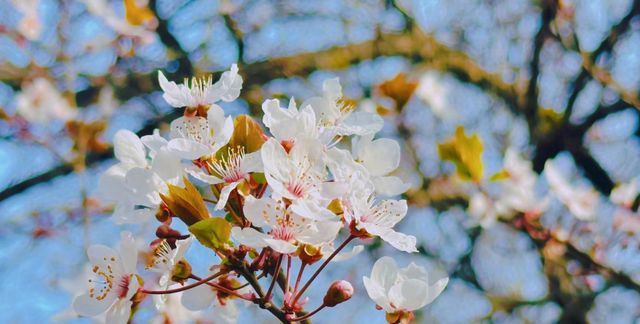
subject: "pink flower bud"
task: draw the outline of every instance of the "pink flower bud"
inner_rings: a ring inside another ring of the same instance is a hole
[[[323,301],[325,306],[329,307],[333,307],[336,305],[348,300],[353,296],[354,289],[348,281],[340,280],[332,283],[327,292],[325,296]]]

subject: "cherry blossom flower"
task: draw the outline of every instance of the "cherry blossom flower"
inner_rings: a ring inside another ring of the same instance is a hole
[[[183,159],[191,160],[195,160],[201,157],[212,155],[229,142],[233,132],[233,120],[229,117],[225,118],[222,108],[216,105],[212,105],[208,110],[207,114],[207,118],[196,116],[191,117],[187,116],[181,117],[175,120],[171,124],[171,139],[168,143],[168,147]]]
[[[282,142],[294,143],[296,139],[307,138],[318,139],[320,135],[316,123],[316,118],[314,110],[308,105],[298,109],[295,101],[292,97],[289,102],[288,108],[285,109],[280,107],[279,100],[275,99],[266,100],[262,105],[262,109],[264,113],[263,122],[269,129],[274,138]]]
[[[396,196],[408,190],[409,184],[404,183],[401,179],[395,176],[387,175],[399,167],[400,159],[400,145],[395,141],[390,139],[384,138],[373,140],[373,134],[354,138],[352,146],[352,150],[353,158],[364,166],[370,174],[377,193],[386,196]]]
[[[306,140],[297,142],[288,153],[276,139],[270,139],[262,145],[261,153],[265,176],[270,187],[276,199],[281,198],[286,198],[292,201],[291,210],[299,215],[310,219],[323,220],[332,219],[337,216],[330,211],[326,207],[331,200],[338,197],[346,189],[341,183],[333,182],[325,182],[326,174],[325,166],[322,160],[322,145],[316,141]]]
[[[594,189],[583,187],[572,187],[562,175],[560,170],[555,166],[553,162],[550,160],[545,163],[544,173],[551,190],[555,193],[557,198],[563,203],[576,218],[586,221],[592,221],[595,217],[600,195]]]
[[[343,200],[343,206],[345,218],[349,223],[352,223],[356,230],[364,231],[369,235],[378,236],[396,249],[407,252],[417,252],[416,245],[416,237],[397,232],[392,228],[407,215],[407,205],[406,200],[388,200],[376,201],[375,196],[371,194],[367,197],[357,194],[353,194],[350,199]]]
[[[377,260],[373,266],[370,277],[363,277],[364,286],[370,298],[387,313],[392,314],[399,312],[410,312],[421,308],[430,303],[437,298],[447,285],[449,277],[446,277],[437,279],[431,278],[425,269],[412,263],[405,268],[399,268],[393,258],[386,256]]]
[[[296,243],[300,243],[320,246],[334,241],[342,225],[336,217],[334,221],[314,221],[301,217],[291,210],[283,201],[270,198],[255,199],[252,195],[245,199],[244,213],[248,220],[255,226],[264,228],[267,234],[258,231],[251,227],[242,228],[234,227],[231,232],[238,242],[251,247],[260,248],[268,246],[277,252],[285,254],[293,253],[297,248]]]
[[[620,184],[613,189],[610,195],[611,201],[619,205],[629,208],[632,206],[640,191],[638,184],[638,178],[635,178],[626,183]]]
[[[225,71],[219,80],[214,84],[211,75],[207,78],[192,78],[190,86],[188,80],[179,85],[172,81],[168,81],[161,71],[157,72],[160,86],[164,92],[163,97],[170,105],[176,108],[185,107],[191,108],[204,107],[208,107],[221,100],[227,102],[233,101],[239,96],[243,81],[242,77],[238,73],[238,68],[236,64],[233,64],[229,71]]]
[[[263,169],[261,157],[259,151],[247,154],[246,155],[242,147],[237,149],[229,148],[228,157],[222,157],[214,161],[207,161],[207,166],[216,175],[209,175],[197,168],[188,169],[187,172],[197,179],[210,184],[225,184],[220,193],[218,201],[214,209],[219,210],[223,209],[226,204],[230,194],[241,182],[247,180],[251,172],[261,172]]]
[[[325,129],[322,130],[331,134],[331,138],[334,135],[342,136],[347,135],[363,135],[374,134],[382,128],[384,122],[381,117],[374,113],[362,111],[353,111],[353,106],[346,103],[342,94],[342,88],[337,77],[323,82],[323,96],[313,97],[302,103],[301,108],[310,105],[315,113],[317,124]]]
[[[77,111],[71,107],[64,97],[58,91],[51,82],[44,78],[37,78],[31,83],[24,86],[22,92],[17,95],[16,100],[16,111],[29,122],[44,124],[56,119],[66,121],[74,119],[77,115]]]
[[[136,272],[137,250],[133,236],[128,231],[121,234],[122,239],[119,251],[103,245],[93,245],[88,248],[87,253],[91,264],[94,277],[89,280],[89,291],[77,297],[73,302],[73,309],[83,316],[96,316],[106,312],[106,323],[127,323],[131,310],[132,303],[131,299],[138,289],[139,285]]]
[[[499,181],[502,187],[501,193],[497,202],[497,207],[500,213],[507,214],[513,211],[523,212],[521,213],[532,212],[540,213],[545,210],[548,204],[548,199],[535,196],[535,186],[537,177],[532,168],[531,162],[522,158],[515,149],[508,149],[505,154],[504,163],[504,170],[507,174],[506,179]]]
[[[29,40],[33,41],[38,40],[41,34],[42,30],[42,24],[40,19],[38,15],[38,9],[40,4],[40,0],[12,0],[12,2],[15,7],[22,15],[17,27],[18,32],[20,32],[23,36]]]
[[[190,237],[184,240],[177,240],[175,248],[172,248],[166,240],[162,240],[153,248],[153,255],[149,269],[160,274],[161,276],[158,283],[160,290],[167,290],[170,284],[174,283],[172,279],[172,274],[177,264],[184,259],[184,256],[192,242],[192,238]],[[167,301],[167,294],[164,295],[154,295],[154,300],[158,309]]]
[[[114,154],[119,163],[109,168],[100,178],[98,191],[102,200],[115,203],[113,219],[116,223],[137,223],[146,221],[152,217],[161,203],[160,193],[167,193],[167,183],[174,184],[179,184],[182,178],[183,168],[178,157],[171,151],[167,149],[166,140],[163,144],[161,137],[157,134],[144,137],[142,140],[132,132],[127,130],[119,130],[114,137]],[[148,145],[151,161],[147,160],[147,154],[144,144]]]

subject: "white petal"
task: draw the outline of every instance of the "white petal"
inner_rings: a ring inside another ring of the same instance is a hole
[[[214,90],[217,94],[223,101],[228,102],[235,100],[240,94],[242,87],[243,81],[242,77],[238,73],[238,68],[236,64],[233,64],[229,71],[225,71],[222,75],[219,81],[213,85]]]
[[[288,254],[292,253],[296,251],[296,246],[286,241],[269,238],[266,238],[265,241],[271,248],[277,252],[284,254]]]
[[[410,253],[417,252],[416,243],[416,239],[414,236],[408,235],[391,230],[387,230],[380,234],[381,239],[382,239],[391,245],[395,248],[402,251]]]
[[[342,196],[349,190],[348,184],[343,182],[325,182],[321,184],[321,193],[322,198],[328,200],[332,200]]]
[[[155,129],[152,135],[146,135],[142,137],[141,136],[141,140],[146,147],[153,152],[157,152],[169,142],[159,134],[159,130]]]
[[[118,264],[116,271],[119,270],[120,275],[123,270],[118,262],[119,256],[118,252],[110,247],[103,245],[99,244],[95,244],[90,246],[87,250],[87,255],[91,264],[96,265],[107,265]],[[114,259],[114,261],[110,260]]]
[[[160,177],[150,170],[141,168],[133,168],[127,172],[125,179],[126,184],[132,190],[132,201],[134,201],[136,205],[141,205],[151,207],[155,207],[159,205],[161,201],[158,193],[165,185]]]
[[[214,148],[214,152],[218,150],[229,142],[233,134],[234,130],[234,125],[233,120],[229,115],[224,121],[222,128],[214,134],[214,139],[215,143]]]
[[[114,137],[114,154],[117,159],[123,163],[134,166],[143,167],[147,164],[145,151],[143,143],[137,135],[128,130],[119,130]]]
[[[219,133],[222,129],[224,125],[225,121],[224,110],[220,106],[216,104],[212,104],[209,108],[207,112],[207,121],[209,125],[210,129],[214,131],[214,134]]]
[[[339,135],[367,135],[374,134],[381,130],[384,125],[384,121],[379,115],[372,113],[361,111],[357,111],[352,113],[344,120],[342,124],[338,130]]]
[[[428,294],[424,302],[424,305],[420,306],[421,307],[432,302],[443,292],[447,285],[449,281],[449,277],[445,277],[440,279],[433,284],[429,286]]]
[[[138,252],[136,243],[131,232],[125,231],[121,233],[120,254],[122,258],[123,269],[126,274],[131,274],[136,273],[136,267]]]
[[[215,210],[220,210],[224,209],[224,208],[227,203],[230,194],[238,185],[238,184],[244,180],[238,181],[225,185],[222,189],[220,193],[220,196],[217,203],[216,202]]]
[[[252,196],[246,196],[243,210],[245,217],[255,226],[260,227],[274,225],[278,216],[284,215],[284,206],[281,206],[281,212],[277,214],[276,206],[281,205],[279,202],[270,198],[265,198],[257,199]]]
[[[98,196],[102,201],[109,202],[114,202],[126,199],[128,195],[128,189],[125,184],[125,176],[128,169],[121,163],[109,167],[100,177],[98,185]]]
[[[372,176],[382,176],[387,174],[394,170],[398,167],[400,160],[400,146],[396,141],[386,138],[382,138],[373,141],[361,147],[357,152],[357,158],[362,161],[363,165],[368,169]]]
[[[342,96],[342,88],[338,77],[334,78],[332,78],[328,79],[323,82],[323,90],[324,96],[333,101],[340,99]]]
[[[374,263],[371,274],[371,280],[379,285],[383,288],[385,292],[387,291],[395,284],[398,277],[398,272],[399,270],[397,264],[394,259],[388,256],[384,256],[379,259]]]
[[[257,151],[245,155],[241,163],[241,170],[246,173],[257,172],[263,172],[264,168],[262,163],[261,152]]]
[[[172,151],[163,149],[158,152],[154,158],[151,164],[151,170],[157,174],[160,178],[167,182],[175,183],[182,175],[183,166],[182,165],[179,157]]]
[[[188,309],[194,311],[202,310],[207,308],[214,302],[215,294],[211,287],[205,284],[203,284],[198,286],[191,289],[185,291],[182,295],[181,301],[184,306]]]
[[[113,303],[116,297],[115,294],[108,294],[106,298],[100,301],[94,298],[90,297],[89,292],[76,297],[73,302],[72,306],[75,312],[82,316],[93,317],[101,314],[105,312]]]
[[[191,166],[187,168],[184,171],[193,177],[203,182],[210,184],[217,184],[222,183],[225,181],[224,180],[214,176],[206,174],[205,172],[200,169],[195,167],[196,166]]]
[[[159,84],[164,93],[163,97],[167,102],[170,105],[177,108],[191,105],[190,99],[188,100],[190,96],[189,91],[186,87],[177,85],[174,81],[169,82],[161,71],[158,71]]]
[[[189,139],[181,138],[176,138],[169,141],[168,148],[175,152],[179,156],[184,159],[191,160],[195,160],[203,156],[208,155],[212,153],[210,148],[203,144]]]
[[[325,222],[315,222],[314,228],[310,227],[306,227],[296,235],[297,240],[303,243],[309,244],[317,246],[327,243],[330,243],[334,241],[339,231],[342,226],[342,223],[338,221],[332,222],[327,221]]]
[[[251,247],[256,248],[262,248],[267,246],[266,239],[270,239],[271,237],[252,228],[245,228],[233,227],[231,232],[233,237],[241,244]]]
[[[318,206],[316,202],[311,201],[302,199],[298,199],[290,206],[290,210],[303,217],[311,220],[322,221],[330,220],[334,220],[338,217],[326,208]]]
[[[390,197],[396,196],[401,194],[407,191],[412,185],[408,183],[405,183],[399,178],[395,176],[386,176],[382,177],[376,177],[372,178],[373,183],[375,187],[376,193],[383,196]]]
[[[386,291],[382,286],[373,280],[367,277],[363,277],[363,283],[368,294],[371,299],[378,305],[383,308],[386,312],[390,312],[390,313],[394,311],[390,304],[389,300],[387,296]]]
[[[428,287],[425,282],[415,279],[409,279],[393,286],[389,291],[388,296],[391,303],[399,309],[410,311],[416,310],[426,305],[426,300],[428,296]]]

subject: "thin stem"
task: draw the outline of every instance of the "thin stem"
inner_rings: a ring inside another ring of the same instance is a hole
[[[337,254],[352,240],[357,237],[353,235],[350,235],[321,265],[314,273],[311,277],[305,284],[299,292],[298,292],[293,300],[292,305],[296,305],[298,300],[310,285],[320,273]]]
[[[291,256],[289,255],[287,255],[287,267],[285,281],[284,293],[287,293],[289,289],[289,282],[291,266],[291,261],[292,263]]]
[[[288,319],[292,322],[296,322],[305,320],[311,317],[317,313],[325,307],[327,306],[324,304],[323,304],[318,307],[318,308],[311,312],[303,316],[296,318],[290,318]]]
[[[294,294],[297,293],[300,281],[301,281],[302,275],[307,264],[306,262],[302,262],[297,277],[294,288]]]
[[[217,204],[217,201],[215,201],[211,199],[205,198],[203,196],[203,200],[206,202],[212,203],[213,204]]]
[[[163,290],[152,290],[140,289],[140,292],[148,294],[169,294],[184,291],[198,286],[206,283],[218,277],[226,272],[222,271],[217,273],[216,273],[189,285],[173,289]]]
[[[206,284],[218,290],[241,299],[249,301],[253,301],[253,299],[249,298],[238,293],[238,292],[215,283],[210,282],[206,282]],[[191,278],[198,281],[203,280],[200,278],[192,274],[190,277]]]
[[[283,256],[281,255],[280,255],[276,264],[272,277],[272,281],[269,287],[265,296],[265,297],[267,301],[271,300],[271,298],[272,292],[275,286],[279,272]]]

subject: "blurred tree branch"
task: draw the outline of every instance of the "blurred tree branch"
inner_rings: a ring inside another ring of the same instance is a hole
[[[277,78],[307,75],[317,70],[338,70],[363,61],[375,58],[372,53],[381,56],[404,56],[419,64],[423,68],[435,69],[450,73],[462,81],[471,83],[503,99],[513,111],[517,111],[518,99],[513,86],[503,81],[499,75],[485,71],[466,54],[442,44],[433,37],[425,34],[416,28],[405,34],[381,34],[380,39],[309,53],[305,53],[248,64],[242,67],[240,72],[245,80],[243,96],[250,106],[259,106],[262,100],[261,85]],[[149,93],[157,90],[156,73],[141,75],[128,74],[123,80],[115,80],[117,99],[124,101],[141,93]],[[61,164],[47,171],[16,183],[0,191],[0,202],[36,185],[70,173],[74,169],[68,164]],[[168,122],[180,115],[177,109],[167,115],[157,118],[138,131],[138,135],[150,134],[159,124]],[[87,160],[88,167],[113,157],[112,150],[105,153],[89,153]],[[165,37],[172,45],[178,45],[173,37]],[[161,26],[167,22],[160,22]]]
[[[524,105],[523,113],[529,127],[530,136],[535,139],[538,135],[537,129],[538,115],[538,82],[540,71],[540,56],[546,40],[551,34],[551,26],[556,14],[558,5],[556,0],[544,0],[542,3],[542,8],[540,22],[540,27],[534,38],[534,44],[532,58],[529,66],[530,78],[524,98]]]

